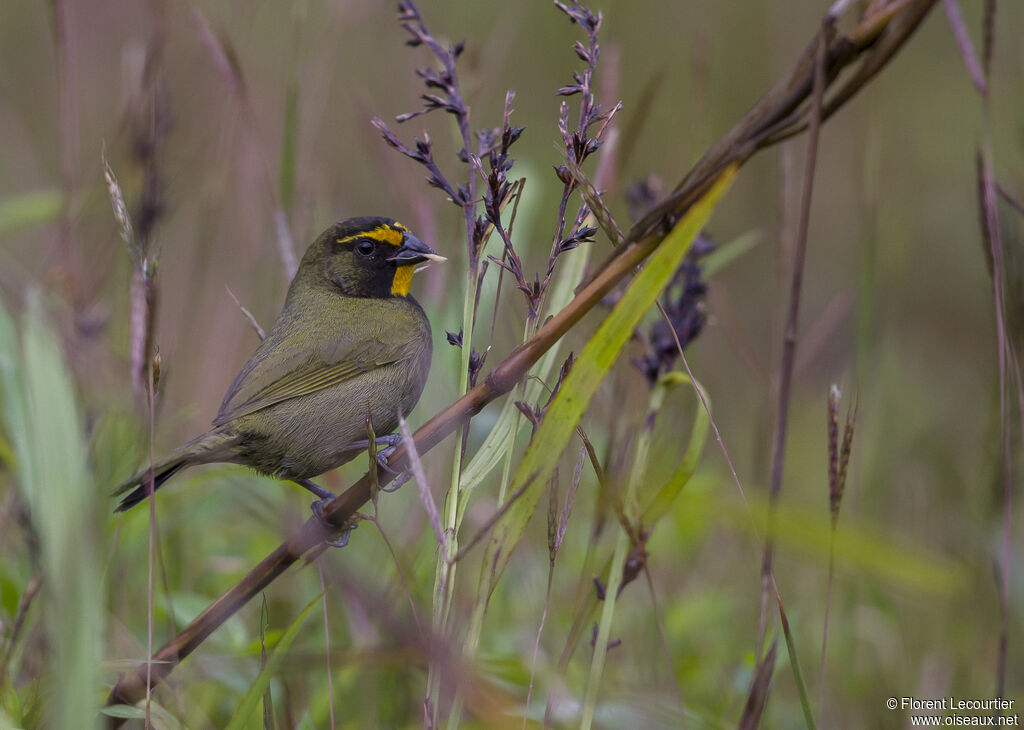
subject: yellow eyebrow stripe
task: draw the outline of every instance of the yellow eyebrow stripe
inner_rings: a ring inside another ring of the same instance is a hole
[[[404,235],[402,231],[407,230],[404,226],[396,223],[396,226],[382,225],[368,231],[337,239],[338,244],[362,238],[366,238],[398,247],[404,242]],[[396,228],[401,228],[401,230],[396,230]]]

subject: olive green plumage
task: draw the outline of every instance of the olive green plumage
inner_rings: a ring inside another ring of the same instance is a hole
[[[231,384],[211,429],[153,465],[154,489],[187,466],[217,462],[241,463],[265,474],[291,480],[304,480],[342,465],[365,449],[367,415],[371,418],[375,434],[388,434],[397,427],[399,414],[407,415],[418,401],[428,374],[432,353],[431,328],[421,306],[407,293],[413,266],[421,262],[445,260],[394,221],[386,218],[353,218],[331,226],[307,250],[291,284],[282,311],[268,334]],[[122,511],[145,499],[148,468],[117,487],[116,494],[128,492],[117,509]]]

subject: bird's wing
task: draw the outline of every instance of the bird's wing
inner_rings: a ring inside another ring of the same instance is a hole
[[[348,347],[346,343],[333,343],[320,349],[314,356],[305,358],[287,357],[282,361],[275,357],[276,348],[270,348],[262,359],[259,351],[237,376],[212,424],[218,426],[241,416],[252,413],[282,401],[316,392],[374,370],[407,358],[400,348],[378,340],[360,342],[358,348]],[[264,387],[253,388],[255,382],[267,383]],[[358,349],[358,356],[353,353],[353,349]]]

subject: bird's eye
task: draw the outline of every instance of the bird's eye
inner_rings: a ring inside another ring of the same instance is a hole
[[[375,243],[365,240],[358,243],[355,248],[356,252],[362,256],[367,257],[372,256],[376,249]]]

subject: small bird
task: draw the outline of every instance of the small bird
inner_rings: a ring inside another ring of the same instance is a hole
[[[146,499],[150,472],[154,491],[183,468],[220,461],[245,465],[259,472],[299,483],[325,501],[335,495],[308,480],[344,464],[368,447],[366,421],[369,417],[375,434],[390,434],[417,403],[426,382],[432,355],[431,327],[422,308],[409,292],[416,265],[446,260],[392,218],[356,217],[332,225],[308,248],[291,283],[282,310],[273,327],[231,384],[211,429],[121,484],[114,492],[125,495],[116,510],[124,511]],[[393,447],[400,437],[384,435],[376,442]]]

